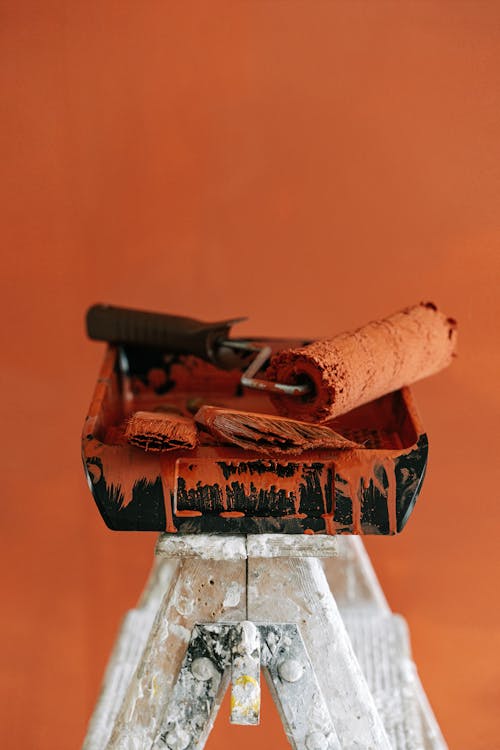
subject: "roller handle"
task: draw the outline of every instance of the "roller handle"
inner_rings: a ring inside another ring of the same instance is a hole
[[[140,346],[160,349],[175,354],[191,354],[217,365],[217,345],[228,337],[231,325],[241,319],[236,319],[213,323],[205,323],[191,318],[143,311],[100,304],[96,304],[89,308],[86,318],[87,335],[92,339],[117,344]]]

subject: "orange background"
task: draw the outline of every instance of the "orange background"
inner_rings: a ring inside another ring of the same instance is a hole
[[[393,608],[408,619],[419,672],[451,748],[490,750],[500,747],[498,587],[498,321],[500,158],[500,6],[498,2],[239,2],[219,3],[10,1],[0,3],[2,270],[2,477],[1,748],[60,749],[79,748],[121,616],[136,602],[151,562],[155,534],[112,533],[104,527],[87,489],[79,458],[79,435],[104,349],[84,338],[83,315],[90,302],[103,301],[213,319],[245,314],[251,319],[234,332],[323,338],[423,299],[432,299],[460,323],[460,357],[450,369],[414,388],[431,444],[429,474],[412,520],[401,537],[368,540],[367,545]],[[229,728],[226,709],[217,723],[208,748],[287,747],[274,709],[266,696],[260,729]]]

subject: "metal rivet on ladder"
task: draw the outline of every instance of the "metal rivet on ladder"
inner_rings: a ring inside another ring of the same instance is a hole
[[[199,657],[194,659],[191,665],[191,672],[195,678],[201,681],[206,681],[214,677],[217,673],[217,669],[211,660],[206,657]]]
[[[189,745],[191,741],[191,736],[185,731],[181,728],[176,728],[168,733],[165,739],[168,750],[185,750]]]
[[[293,659],[288,659],[279,664],[278,669],[279,676],[284,680],[291,683],[298,681],[302,676],[304,671],[302,665],[297,661]]]

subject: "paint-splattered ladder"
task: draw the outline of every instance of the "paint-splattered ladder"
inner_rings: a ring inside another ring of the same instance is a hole
[[[138,607],[127,614],[109,664],[101,695],[89,726],[83,750],[188,750],[204,746],[229,683],[231,687],[231,722],[242,724],[259,723],[261,666],[265,674],[291,744],[297,750],[375,749],[380,750],[446,750],[446,746],[423,691],[411,658],[406,627],[403,619],[391,613],[360,539],[356,537],[262,535],[163,535],[159,538],[152,574]]]

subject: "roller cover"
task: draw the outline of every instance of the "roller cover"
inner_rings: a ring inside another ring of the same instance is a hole
[[[299,349],[283,350],[274,356],[266,373],[269,379],[284,383],[311,381],[313,385],[313,395],[298,398],[280,395],[273,396],[273,402],[280,414],[299,420],[320,422],[342,414],[383,395],[435,373],[449,365],[456,352],[457,329],[455,320],[442,314],[433,303],[427,302],[407,308],[385,319],[374,321],[355,331],[342,334],[330,340],[318,341]]]

